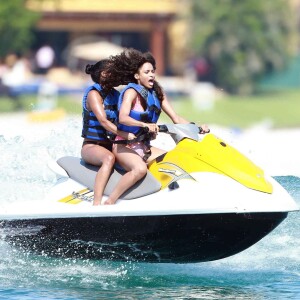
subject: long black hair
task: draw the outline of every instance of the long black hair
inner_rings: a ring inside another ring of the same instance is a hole
[[[154,58],[150,52],[142,53],[141,51],[131,48],[128,49],[126,49],[118,55],[112,56],[109,59],[109,63],[106,64],[105,71],[105,76],[100,76],[100,83],[104,89],[108,89],[122,85],[126,85],[130,83],[138,83],[134,76],[138,71],[141,66],[145,63],[151,63],[154,69],[156,69],[156,62]],[[155,91],[159,100],[162,101],[164,97],[163,90],[156,80],[153,87]]]

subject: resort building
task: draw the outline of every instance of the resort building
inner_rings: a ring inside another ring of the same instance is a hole
[[[66,62],[72,64],[69,60],[73,48],[86,43],[109,42],[112,47],[110,51],[115,52],[113,46],[126,47],[133,47],[143,51],[151,51],[157,60],[157,73],[162,75],[177,72],[173,68],[172,60],[177,61],[176,66],[181,65],[176,56],[176,52],[181,52],[175,49],[181,47],[184,36],[182,36],[181,26],[176,23],[179,10],[182,10],[182,3],[185,1],[171,0],[91,0],[87,1],[83,0],[29,0],[26,5],[29,9],[37,11],[41,13],[41,18],[36,27],[36,41],[34,47],[36,50],[43,45],[47,44],[54,48],[58,64],[62,64]],[[86,51],[83,49],[85,55],[89,59],[89,53],[94,50]],[[91,60],[98,60],[91,54],[90,54]],[[77,58],[81,57],[77,48]],[[109,52],[108,43],[106,47]]]

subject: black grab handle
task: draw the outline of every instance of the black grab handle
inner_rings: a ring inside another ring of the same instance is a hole
[[[160,132],[162,132],[167,133],[168,131],[168,129],[166,125],[158,125],[159,131]]]

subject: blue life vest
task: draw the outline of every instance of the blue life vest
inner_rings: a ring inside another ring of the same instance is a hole
[[[129,83],[122,91],[119,98],[118,105],[118,109],[119,111],[123,100],[124,94],[128,89],[132,88],[136,90],[142,97],[144,99],[147,106],[145,111],[143,112],[132,110],[130,111],[129,116],[134,119],[146,123],[157,123],[161,112],[161,105],[159,100],[154,90],[149,88],[149,90],[142,86],[134,83]],[[118,129],[123,131],[130,132],[135,134],[142,128],[135,126],[129,126],[118,123]]]
[[[106,130],[100,123],[93,112],[88,110],[86,106],[87,99],[88,95],[91,90],[97,90],[100,94],[103,100],[104,109],[108,120],[109,120],[115,124],[118,116],[117,106],[120,93],[114,89],[107,94],[103,90],[101,86],[97,83],[86,89],[83,98],[82,103],[83,111],[82,116],[83,114],[83,122],[82,137],[95,140],[107,140],[107,134],[108,134]]]

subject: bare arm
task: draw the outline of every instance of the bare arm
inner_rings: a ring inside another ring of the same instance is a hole
[[[134,138],[134,135],[118,130],[116,125],[107,119],[107,118],[103,105],[103,100],[101,96],[97,91],[93,90],[89,92],[87,100],[87,109],[92,110],[98,120],[104,128],[108,131],[121,136],[126,139],[130,139]]]
[[[162,107],[163,111],[167,114],[174,124],[184,124],[191,123],[182,117],[178,115],[177,114],[171,105],[167,98],[165,94],[164,93],[164,98],[162,102]],[[207,133],[210,131],[207,125],[206,124],[202,124],[201,126],[202,130],[200,133]]]
[[[182,117],[178,115],[177,114],[171,105],[167,98],[165,94],[164,93],[164,98],[162,102],[162,109],[168,116],[172,121],[175,124],[185,124],[190,123],[190,122],[186,120]]]

